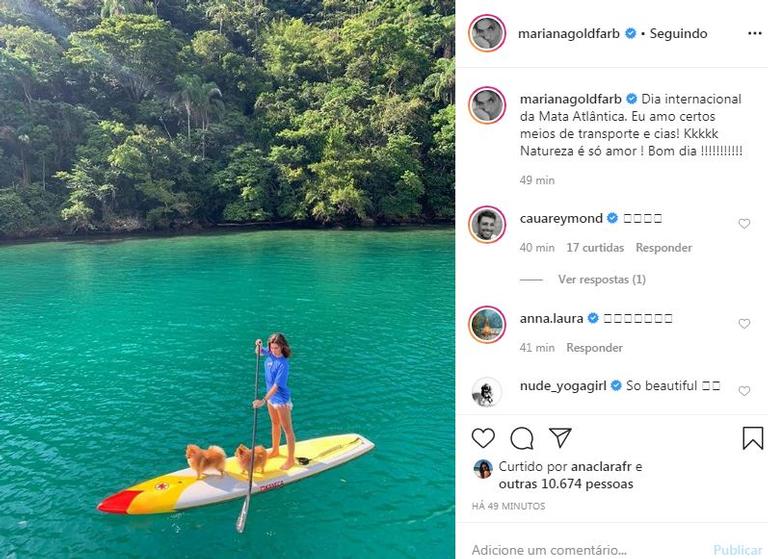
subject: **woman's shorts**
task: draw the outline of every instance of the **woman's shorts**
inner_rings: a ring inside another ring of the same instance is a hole
[[[277,408],[282,408],[286,407],[290,410],[294,409],[293,408],[293,404],[292,401],[288,400],[290,401],[283,403],[273,403],[269,401],[267,402],[270,407]]]

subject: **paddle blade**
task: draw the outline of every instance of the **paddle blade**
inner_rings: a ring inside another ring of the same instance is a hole
[[[249,500],[247,497],[244,502],[239,516],[236,523],[236,528],[237,532],[242,534],[245,529],[248,512],[249,506]]]

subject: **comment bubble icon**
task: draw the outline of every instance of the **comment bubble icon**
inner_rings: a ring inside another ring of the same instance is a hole
[[[511,443],[513,447],[519,450],[533,450],[533,443],[534,437],[532,431],[526,427],[518,427],[512,431],[510,438]]]

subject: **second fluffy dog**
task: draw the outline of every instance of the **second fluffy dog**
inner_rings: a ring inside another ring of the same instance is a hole
[[[242,473],[244,476],[250,467],[252,451],[242,444],[240,444],[236,450],[235,454],[241,467]],[[258,469],[263,475],[267,457],[265,448],[262,445],[254,447],[255,458],[254,456],[254,469]]]

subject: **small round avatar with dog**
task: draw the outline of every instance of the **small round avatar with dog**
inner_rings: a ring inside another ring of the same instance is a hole
[[[283,333],[274,333],[268,338],[267,349],[263,348],[261,339],[255,340],[255,350],[258,355],[266,357],[264,365],[264,372],[267,391],[263,398],[252,401],[254,409],[262,407],[266,402],[272,424],[272,449],[267,457],[275,457],[280,455],[280,448],[281,430],[285,433],[288,450],[288,457],[280,469],[287,470],[295,465],[295,437],[292,424],[291,412],[293,405],[291,401],[291,392],[288,387],[289,365],[288,359],[291,355],[291,349]]]

